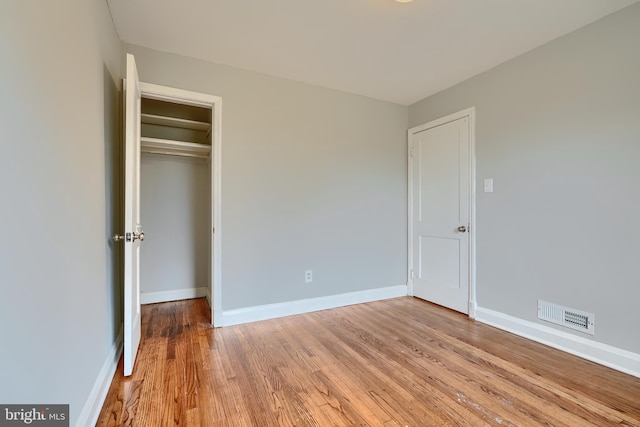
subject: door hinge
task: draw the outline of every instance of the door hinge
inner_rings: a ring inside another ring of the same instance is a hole
[[[415,275],[414,272],[414,270],[410,270],[410,279],[413,280]]]
[[[414,151],[413,147],[410,147],[409,154],[410,152],[410,157],[414,157]]]

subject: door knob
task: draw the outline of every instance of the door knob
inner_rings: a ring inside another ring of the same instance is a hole
[[[134,242],[137,240],[144,241],[144,232],[134,232],[132,233],[126,233],[126,237],[125,235],[118,234],[114,234],[112,238],[113,238],[114,242],[117,242],[122,241],[126,239],[127,242]]]
[[[463,233],[467,231],[466,226],[459,226],[457,229],[457,231]]]

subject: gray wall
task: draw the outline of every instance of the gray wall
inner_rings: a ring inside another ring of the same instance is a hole
[[[210,198],[210,184],[209,165],[208,160],[150,154],[143,154],[141,160],[141,222],[144,226],[145,240],[141,250],[140,284],[142,293],[208,287],[210,254],[209,250],[210,240],[209,228],[210,218],[209,202]]]
[[[55,2],[20,0],[0,1],[0,170],[2,241],[0,252],[0,385],[0,403],[70,403],[72,426],[75,422],[115,340],[120,327],[120,295],[112,281],[118,265],[118,258],[106,241],[118,219],[112,204],[120,185],[114,174],[112,159],[119,157],[119,97],[121,57],[120,48],[105,1],[68,0]]]
[[[536,321],[536,299],[541,299],[596,313],[596,340],[639,353],[640,291],[637,268],[640,257],[640,229],[637,224],[640,213],[640,55],[640,8],[638,4],[530,52],[460,84],[412,105],[409,110],[411,127],[471,106],[477,110],[477,288],[479,305],[530,321]],[[495,193],[482,193],[482,178],[494,177]]]
[[[126,50],[135,55],[141,80],[221,96],[223,100],[222,124],[223,142],[223,208],[222,301],[224,310],[406,284],[406,150],[407,107],[250,72],[135,46],[126,46]],[[314,283],[304,284],[304,269],[314,269]]]

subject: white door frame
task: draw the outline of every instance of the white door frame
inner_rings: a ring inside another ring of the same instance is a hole
[[[476,234],[476,182],[475,159],[475,107],[466,109],[412,128],[408,130],[408,254],[407,285],[408,295],[414,296],[413,286],[414,256],[413,223],[413,192],[414,188],[413,175],[413,160],[412,156],[414,135],[425,130],[467,117],[469,125],[469,167],[470,175],[469,210],[470,226],[468,231],[469,235],[469,308],[469,318],[476,318],[476,252],[475,248]]]
[[[211,279],[209,300],[211,304],[211,312],[212,324],[216,327],[223,326],[222,299],[222,271],[221,266],[222,256],[222,225],[221,218],[222,206],[221,187],[222,168],[221,125],[222,101],[221,97],[148,83],[140,82],[140,89],[142,97],[188,105],[208,108],[212,108],[212,148],[210,157],[211,205],[210,209],[212,229],[211,234],[211,246],[210,275]]]

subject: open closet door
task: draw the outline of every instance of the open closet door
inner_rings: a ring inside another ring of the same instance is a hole
[[[145,239],[140,222],[140,214],[139,210],[140,202],[140,112],[141,94],[135,61],[133,56],[128,53],[126,61],[125,106],[125,185],[124,222],[125,226],[124,243],[124,359],[124,376],[132,375],[135,360],[140,341],[141,333],[140,290],[139,279],[140,243]]]

